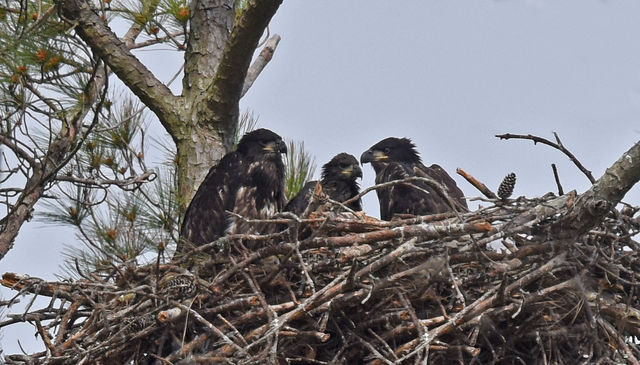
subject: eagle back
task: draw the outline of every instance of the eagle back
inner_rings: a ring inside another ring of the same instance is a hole
[[[386,220],[390,220],[396,214],[402,214],[425,215],[450,211],[449,205],[428,185],[422,182],[415,182],[404,184],[398,184],[378,190],[378,196],[380,204],[380,209],[381,219]],[[416,175],[413,170],[416,164],[410,163],[388,163],[376,177],[376,184],[403,179]]]

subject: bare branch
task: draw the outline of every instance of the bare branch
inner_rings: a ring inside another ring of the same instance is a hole
[[[263,70],[272,58],[276,48],[281,38],[279,35],[275,34],[268,39],[265,44],[263,49],[253,63],[249,68],[244,82],[240,97],[242,98],[250,88]]]
[[[554,131],[554,134],[558,143],[555,143],[547,139],[529,134],[527,135],[510,134],[510,133],[495,136],[501,139],[525,139],[532,140],[534,144],[541,143],[552,147],[564,153],[578,168],[589,180],[593,185],[596,181],[596,180],[590,171],[584,167],[580,161],[567,149],[561,144],[559,138]]]
[[[499,197],[484,184],[462,169],[457,167],[456,172],[463,177],[472,185],[475,187],[486,197],[490,199],[499,199]]]

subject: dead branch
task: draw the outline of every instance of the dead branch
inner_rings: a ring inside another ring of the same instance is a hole
[[[478,189],[483,195],[489,199],[499,199],[497,195],[492,191],[484,184],[462,169],[457,167],[456,172],[463,177],[472,185]]]
[[[526,139],[531,140],[535,143],[541,143],[552,147],[564,153],[589,180],[592,184],[596,182],[596,180],[590,171],[584,167],[582,163],[576,158],[574,154],[564,147],[560,140],[558,135],[554,132],[557,144],[547,139],[529,134],[525,135],[512,134],[508,133],[500,135],[496,135],[498,138],[507,140],[508,139]]]

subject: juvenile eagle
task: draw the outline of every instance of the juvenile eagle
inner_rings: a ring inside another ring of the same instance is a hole
[[[212,167],[198,189],[187,209],[181,228],[178,252],[182,251],[185,244],[200,246],[227,234],[246,233],[257,228],[230,216],[224,211],[230,211],[247,218],[259,219],[268,217],[280,211],[285,203],[284,190],[284,165],[280,154],[287,152],[286,145],[278,134],[266,129],[258,129],[244,135],[239,142],[236,150],[225,155],[216,166]]]
[[[329,162],[322,166],[322,173],[320,183],[323,191],[329,198],[340,202],[344,202],[359,193],[359,186],[355,179],[362,177],[362,171],[355,156],[345,153],[340,153],[332,158]],[[287,203],[284,210],[292,212],[298,215],[302,214],[306,209],[315,188],[317,181],[309,181],[305,185],[298,194]],[[351,209],[355,211],[362,211],[360,198],[358,200],[346,205]]]
[[[391,137],[382,140],[363,153],[360,158],[361,163],[371,163],[376,173],[376,184],[417,176],[413,169],[416,168],[445,187],[449,196],[454,202],[458,211],[466,211],[468,208],[462,192],[457,186],[454,180],[437,164],[427,167],[423,164],[414,144],[407,138],[397,138]],[[430,186],[423,182],[418,181],[407,184],[398,184],[385,188],[377,190],[380,207],[381,220],[391,220],[395,214],[402,214],[425,215],[452,211],[450,204]],[[414,188],[418,186],[421,190]]]

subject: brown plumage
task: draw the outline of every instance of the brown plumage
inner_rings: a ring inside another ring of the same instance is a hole
[[[244,135],[239,142],[237,150],[226,154],[216,166],[212,167],[194,196],[186,212],[181,229],[178,253],[187,244],[198,246],[211,242],[226,234],[249,233],[262,230],[260,226],[251,226],[240,220],[229,216],[225,211],[230,211],[247,218],[259,219],[269,217],[282,209],[285,201],[284,192],[284,165],[280,154],[286,153],[286,145],[278,134],[266,129],[258,129]]]
[[[343,202],[351,198],[359,193],[359,186],[356,180],[362,177],[362,171],[355,156],[345,153],[340,153],[334,157],[322,167],[322,174],[320,182],[323,191],[329,198],[339,202]],[[308,181],[296,196],[289,201],[285,207],[284,211],[289,211],[299,215],[303,213],[308,205],[318,181]],[[355,211],[362,211],[361,200],[359,199],[346,206]]]
[[[376,173],[376,184],[417,176],[413,170],[418,169],[427,176],[440,183],[445,189],[456,205],[456,210],[468,211],[464,195],[455,182],[439,165],[435,164],[428,167],[423,164],[414,144],[407,138],[399,138],[391,137],[382,140],[363,153],[361,157],[361,163],[371,163]],[[423,182],[418,181],[410,183],[394,185],[390,187],[377,190],[380,207],[381,220],[391,220],[395,214],[402,214],[425,215],[452,211],[451,204],[427,184]],[[418,186],[421,190],[414,188]]]

